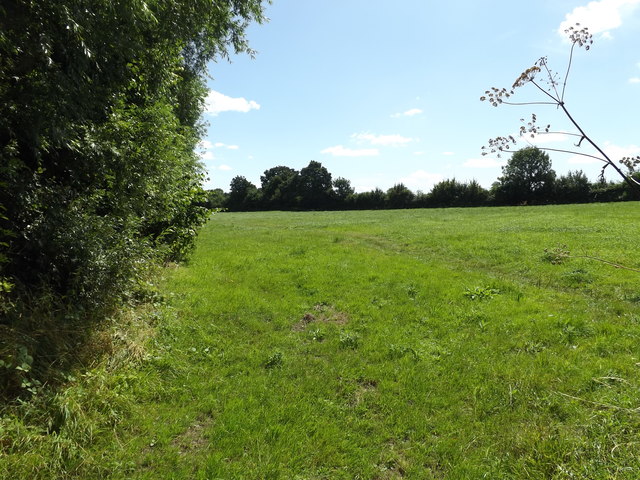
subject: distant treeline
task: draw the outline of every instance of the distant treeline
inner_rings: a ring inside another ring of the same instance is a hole
[[[514,205],[558,204],[625,201],[633,199],[628,187],[624,182],[590,181],[582,171],[574,171],[557,177],[554,171],[549,168],[545,170],[542,180],[532,181],[524,175],[520,179],[517,171],[515,177],[503,168],[503,175],[487,190],[474,180],[462,182],[454,178],[440,181],[427,193],[421,191],[413,192],[403,184],[399,183],[385,191],[378,188],[367,192],[356,193],[348,179],[340,177],[333,180],[330,172],[318,162],[313,161],[299,171],[285,166],[277,166],[265,171],[261,178],[261,186],[257,187],[243,176],[237,176],[231,181],[229,193],[220,189],[208,190],[208,206],[212,208],[225,208],[232,211],[299,210],[346,210],[463,207]]]

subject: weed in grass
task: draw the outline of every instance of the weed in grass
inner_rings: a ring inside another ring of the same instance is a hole
[[[273,369],[282,367],[284,363],[284,357],[282,351],[276,351],[270,355],[264,363],[264,367],[267,369]]]
[[[339,343],[341,348],[346,349],[357,349],[360,344],[360,337],[357,333],[351,332],[341,332],[339,338]]]
[[[388,357],[393,360],[402,358],[409,354],[414,361],[420,361],[420,355],[414,348],[402,345],[390,344],[388,351]]]
[[[542,342],[532,340],[528,340],[522,348],[522,351],[529,354],[536,354],[543,351],[548,347]]]
[[[419,292],[417,286],[413,284],[411,284],[407,286],[406,290],[408,295],[410,299],[415,300]]]
[[[570,251],[567,245],[562,244],[551,249],[545,248],[542,258],[543,261],[550,263],[554,265],[559,265],[564,263],[570,256]]]
[[[309,333],[310,338],[314,341],[317,342],[322,342],[325,340],[326,336],[326,332],[319,328],[318,328],[311,330]]]
[[[471,300],[485,300],[494,298],[497,295],[501,293],[498,289],[490,287],[481,287],[477,286],[473,288],[467,288],[463,295]]]

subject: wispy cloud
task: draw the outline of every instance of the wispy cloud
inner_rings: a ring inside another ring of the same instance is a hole
[[[633,77],[629,79],[628,82],[632,84],[636,84],[640,83],[640,77]]]
[[[640,4],[640,0],[601,0],[599,1],[591,1],[587,5],[574,8],[572,12],[568,13],[558,29],[560,35],[565,36],[565,30],[579,23],[581,26],[589,28],[590,33],[595,34],[601,33],[605,38],[611,38],[610,31],[616,29],[622,25],[624,17],[629,14]]]
[[[379,155],[379,150],[375,148],[363,149],[353,149],[345,147],[342,145],[332,146],[321,151],[322,154],[328,154],[339,157],[356,157],[375,156]]]
[[[352,138],[359,142],[366,142],[378,146],[395,147],[402,146],[414,141],[414,139],[395,134],[393,135],[376,135],[368,133],[359,133],[351,135]]]
[[[409,117],[418,115],[424,112],[422,111],[424,110],[417,108],[413,108],[406,111],[400,113],[396,113],[391,115],[392,118]]]
[[[243,97],[230,97],[214,90],[210,90],[205,100],[205,112],[215,116],[222,112],[232,111],[245,113],[254,110],[260,109],[260,105],[256,102],[252,100],[248,100]]]

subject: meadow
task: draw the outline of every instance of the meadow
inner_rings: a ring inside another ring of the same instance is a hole
[[[194,254],[187,265],[167,267],[154,297],[126,322],[109,330],[112,354],[71,376],[67,388],[33,406],[37,399],[2,417],[0,471],[7,478],[222,479],[638,479],[640,472],[640,320],[638,202],[613,204],[343,212],[222,213],[214,215],[201,232]]]

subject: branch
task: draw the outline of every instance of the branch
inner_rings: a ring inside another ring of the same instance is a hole
[[[560,97],[560,101],[564,103],[564,96],[566,88],[568,78],[572,64],[572,61],[574,49],[576,44],[573,42],[571,47],[569,60],[568,65],[563,84],[562,93]]]
[[[544,66],[548,76],[550,84],[554,91],[556,95],[556,100],[557,98],[559,103],[562,100],[559,100],[559,95],[556,86],[557,81],[554,81],[553,75],[551,71],[548,66],[546,57],[542,57],[542,59],[540,59],[540,63]]]
[[[592,260],[600,262],[614,267],[614,268],[627,270],[635,272],[640,273],[640,269],[629,267],[605,260],[600,258],[587,255],[567,255],[567,257],[572,258],[583,258]]]
[[[571,115],[564,104],[560,102],[560,106],[565,114],[586,140],[606,159],[606,163],[612,167],[626,182],[637,195],[640,195],[640,183],[636,181],[633,177],[624,173],[609,157],[584,131]]]
[[[552,102],[510,102],[502,101],[501,104],[510,105],[520,106],[531,105],[555,105],[559,104],[556,101]]]
[[[553,100],[553,104],[561,105],[561,101],[557,98],[552,95],[544,89],[541,87],[532,79],[531,82],[534,85],[544,94],[549,97]]]
[[[558,152],[560,153],[564,153],[573,154],[586,157],[595,159],[605,163],[608,163],[606,159],[592,155],[587,154],[580,152],[568,150],[543,147],[536,147],[541,150]]]

